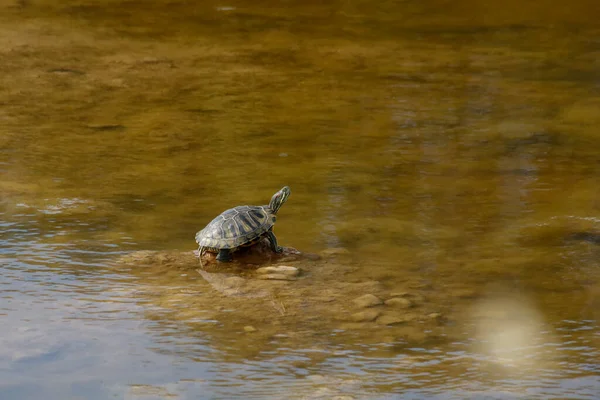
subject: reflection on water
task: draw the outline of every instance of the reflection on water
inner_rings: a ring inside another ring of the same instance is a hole
[[[364,398],[594,398],[600,390],[600,238],[598,168],[600,114],[598,26],[592,1],[580,0],[566,4],[543,0],[492,4],[468,1],[381,2],[375,5],[354,1],[319,3],[170,2],[153,6],[46,1],[7,1],[0,5],[0,146],[1,191],[0,392],[1,399],[50,399],[275,398],[337,399]],[[304,271],[296,281],[259,280],[249,269],[212,271],[203,277],[196,272],[193,235],[219,212],[240,204],[263,204],[284,184],[295,191],[275,226],[280,243],[322,256],[285,260]],[[382,302],[363,309],[355,301],[367,294]],[[216,290],[234,282],[236,290]]]

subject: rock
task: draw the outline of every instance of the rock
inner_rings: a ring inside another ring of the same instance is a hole
[[[331,400],[354,400],[355,398],[353,396],[347,395],[336,395],[331,398]]]
[[[371,310],[367,310],[355,313],[351,315],[351,320],[355,322],[369,322],[374,320],[379,316],[381,312],[377,310],[373,309],[369,309]]]
[[[370,307],[382,304],[384,303],[377,297],[372,294],[367,294],[353,300],[354,304],[362,308]]]
[[[258,275],[258,279],[265,280],[279,280],[292,281],[297,279],[293,276],[287,275],[279,273],[269,273],[265,274]]]
[[[254,327],[249,325],[248,326],[244,326],[244,328],[243,328],[245,332],[252,333],[250,332],[255,332],[258,330]]]
[[[414,306],[413,302],[408,299],[400,297],[397,297],[386,300],[385,303],[388,307],[389,306],[397,308],[409,308]]]
[[[280,274],[293,277],[300,275],[300,271],[298,268],[290,266],[281,265],[279,266],[273,266],[258,268],[255,273],[262,274]]]

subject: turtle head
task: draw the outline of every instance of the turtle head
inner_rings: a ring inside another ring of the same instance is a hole
[[[289,187],[288,186],[284,186],[281,190],[274,194],[270,201],[269,206],[270,209],[272,210],[273,214],[277,214],[278,211],[280,207],[284,204],[291,193],[291,191]]]

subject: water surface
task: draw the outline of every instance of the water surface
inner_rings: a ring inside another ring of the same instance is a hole
[[[0,389],[1,399],[100,399],[227,398],[386,399],[391,398],[592,399],[600,392],[600,190],[600,26],[594,0],[489,3],[476,1],[328,2],[171,2],[5,1],[0,7],[0,160],[1,176]],[[281,210],[275,230],[281,243],[324,258],[304,261],[308,274],[280,290],[278,300],[288,308],[280,313],[266,299],[222,296],[194,270],[159,263],[138,268],[115,261],[134,251],[188,252],[195,249],[194,234],[225,208],[243,204],[264,204],[283,184],[291,186],[293,194]],[[435,322],[394,326],[347,322],[348,299],[367,293],[406,293],[419,297],[415,313],[440,315]]]

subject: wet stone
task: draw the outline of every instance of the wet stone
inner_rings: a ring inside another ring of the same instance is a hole
[[[379,316],[381,312],[377,310],[373,309],[369,309],[371,310],[367,310],[355,313],[351,315],[351,320],[355,322],[369,322],[374,320]]]
[[[385,301],[385,305],[392,307],[399,308],[408,308],[413,307],[413,303],[410,299],[399,297],[395,297],[397,298],[392,298]]]
[[[255,273],[262,274],[279,274],[294,277],[299,275],[300,271],[298,268],[290,266],[281,265],[279,266],[273,266],[258,268]]]
[[[357,306],[363,308],[370,307],[382,304],[384,303],[379,298],[372,294],[367,294],[353,300],[353,303]]]

